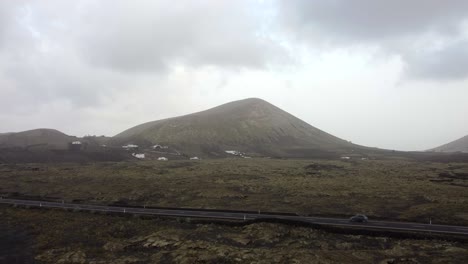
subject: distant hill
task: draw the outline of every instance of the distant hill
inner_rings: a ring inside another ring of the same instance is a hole
[[[133,159],[130,154],[121,149],[109,149],[102,146],[110,139],[104,136],[86,136],[82,138],[67,135],[57,130],[40,128],[42,129],[37,129],[14,133],[0,133],[0,163],[20,163],[53,162],[79,162],[102,161],[119,161]],[[79,150],[70,148],[70,142],[79,141],[81,142]]]
[[[69,143],[76,141],[80,141],[82,144],[82,150],[86,149],[92,151],[101,150],[101,146],[105,145],[110,138],[103,136],[86,136],[82,137],[70,136],[57,130],[53,129],[40,128],[36,129],[14,133],[0,133],[0,148],[17,148],[35,150],[45,149],[50,150],[64,150],[69,148]]]
[[[468,135],[461,138],[451,142],[435,148],[428,151],[441,152],[464,152],[468,153]]]
[[[68,143],[73,141],[77,139],[76,137],[70,136],[63,133],[57,130],[51,129],[46,129],[43,128],[39,129],[30,130],[16,133],[8,133],[0,134],[0,147],[7,148],[11,147],[28,148],[38,147],[42,148],[53,149],[68,149]]]
[[[262,155],[297,156],[313,156],[317,154],[342,152],[365,148],[341,139],[312,126],[296,117],[261,99],[251,98],[232,102],[204,111],[183,116],[145,123],[126,130],[112,138],[113,144],[126,144],[131,143],[146,146],[154,144],[166,145],[184,152],[192,154],[209,154],[216,155],[225,154],[225,150],[234,150],[247,153],[256,153]]]

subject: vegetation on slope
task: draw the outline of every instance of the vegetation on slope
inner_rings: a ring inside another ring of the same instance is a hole
[[[251,98],[226,104],[198,113],[146,123],[129,129],[115,136],[114,141],[122,144],[130,142],[144,145],[159,144],[170,145],[186,152],[199,153],[224,153],[224,150],[234,150],[272,155],[293,155],[305,150],[326,151],[348,150],[352,148],[360,149],[360,147],[338,138],[316,128],[269,103],[260,99]]]

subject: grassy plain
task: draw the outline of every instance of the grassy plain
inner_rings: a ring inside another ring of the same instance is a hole
[[[0,194],[5,196],[18,195],[45,197],[55,197],[69,201],[78,200],[89,203],[110,204],[118,202],[134,205],[173,207],[185,207],[292,212],[307,215],[349,216],[358,213],[364,213],[373,218],[427,222],[431,217],[434,223],[457,224],[468,225],[468,163],[444,163],[420,162],[400,159],[386,160],[354,160],[348,161],[259,159],[228,159],[189,161],[168,161],[110,162],[71,164],[64,163],[48,164],[0,164]]]

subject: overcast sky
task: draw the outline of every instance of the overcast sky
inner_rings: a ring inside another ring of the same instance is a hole
[[[0,132],[13,132],[42,127],[54,128],[71,135],[113,135],[140,123],[199,111],[230,101],[259,96],[320,129],[357,144],[399,150],[423,150],[443,144],[468,134],[468,0],[395,0],[391,1],[357,0],[316,1],[312,0],[256,1],[148,1],[92,0],[68,1],[58,0],[30,1],[0,1]]]

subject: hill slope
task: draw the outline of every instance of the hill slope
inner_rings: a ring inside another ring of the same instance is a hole
[[[65,149],[68,147],[68,143],[77,138],[69,136],[59,131],[52,129],[35,129],[16,133],[10,133],[0,134],[0,147],[16,147],[25,148],[38,146],[43,147],[49,149]]]
[[[129,129],[117,135],[113,139],[114,143],[119,144],[133,143],[141,145],[161,144],[170,146],[188,153],[209,153],[214,154],[224,153],[224,150],[235,150],[266,155],[308,156],[314,152],[332,152],[348,150],[352,148],[362,148],[338,138],[314,127],[271,104],[261,99],[252,98],[228,103],[208,110],[183,116],[145,123]]]
[[[468,154],[468,135],[459,139],[443,145],[430,150],[430,151],[441,152],[467,152]]]

